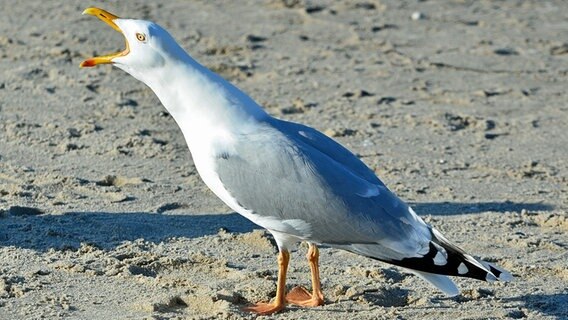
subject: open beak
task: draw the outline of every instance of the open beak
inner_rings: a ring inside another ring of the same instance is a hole
[[[118,57],[127,55],[129,52],[129,45],[125,38],[126,45],[126,49],[120,52],[91,58],[84,61],[80,64],[80,67],[91,67],[95,66],[99,64],[107,64],[112,63],[112,59]],[[84,10],[82,14],[87,14],[95,16],[110,26],[117,31],[122,33],[122,31],[114,21],[119,18],[118,17],[104,10],[97,8],[91,7]]]

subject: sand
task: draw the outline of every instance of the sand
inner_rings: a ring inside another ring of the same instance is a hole
[[[295,0],[199,1],[45,1],[4,1],[0,27],[0,296],[0,319],[228,319],[255,318],[239,309],[251,302],[270,299],[275,292],[276,250],[271,236],[229,209],[208,190],[198,176],[179,129],[149,89],[121,71],[107,66],[79,70],[82,59],[124,48],[121,36],[95,18],[79,14],[90,4],[125,17],[147,18],[163,25],[198,60],[238,85],[277,117],[309,124],[333,137],[358,154],[392,190],[413,205],[416,211],[467,251],[509,269],[517,279],[511,283],[489,283],[456,278],[463,295],[448,299],[419,279],[402,270],[341,251],[322,248],[321,269],[326,306],[311,309],[291,307],[273,319],[568,319],[568,145],[568,1],[307,1]],[[309,270],[304,257],[307,248],[302,244],[292,255],[288,286],[309,285]]]

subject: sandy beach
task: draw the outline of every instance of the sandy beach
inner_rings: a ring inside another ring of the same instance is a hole
[[[89,69],[78,68],[83,59],[124,49],[122,36],[94,17],[80,15],[86,7],[97,6],[123,17],[152,20],[165,27],[195,59],[237,85],[275,117],[308,124],[341,142],[359,156],[397,195],[412,205],[416,212],[466,251],[510,270],[517,279],[509,283],[489,283],[455,277],[462,294],[451,299],[406,271],[340,250],[322,248],[320,262],[326,305],[314,308],[291,307],[269,319],[568,319],[568,1],[406,1],[384,0],[355,1],[259,0],[219,1],[4,1],[0,27],[0,258],[0,319],[255,319],[241,307],[273,297],[276,289],[277,249],[271,235],[229,209],[201,182],[179,128],[149,88],[120,70],[107,65]],[[307,249],[304,243],[293,251],[287,286],[310,285],[309,268],[304,257]]]

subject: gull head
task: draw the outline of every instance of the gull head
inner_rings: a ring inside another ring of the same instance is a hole
[[[93,67],[100,64],[111,64],[122,69],[138,78],[152,69],[159,68],[172,61],[182,59],[187,55],[183,49],[179,46],[168,32],[158,25],[150,21],[120,18],[113,14],[101,9],[92,7],[85,10],[82,14],[86,14],[95,16],[123,35],[125,39],[126,47],[123,51],[91,58],[87,59],[80,64],[81,67]]]

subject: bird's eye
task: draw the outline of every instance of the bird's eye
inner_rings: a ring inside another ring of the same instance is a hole
[[[146,36],[142,33],[136,33],[136,37],[138,41],[139,39],[139,41],[144,42],[146,40]]]

